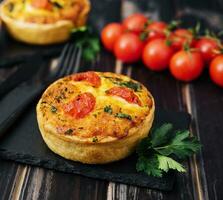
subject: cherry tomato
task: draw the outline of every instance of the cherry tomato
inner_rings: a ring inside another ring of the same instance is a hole
[[[101,39],[103,44],[106,48],[107,50],[112,51],[113,51],[114,45],[119,36],[124,32],[124,28],[121,24],[117,23],[111,23],[107,25],[102,29],[101,35]]]
[[[126,29],[135,33],[138,34],[142,31],[143,31],[145,25],[148,20],[143,14],[137,13],[135,14],[133,14],[129,16],[125,19],[124,18],[123,24]]]
[[[84,117],[88,114],[93,110],[96,103],[96,99],[95,98],[91,93],[87,92],[86,92],[79,95],[72,101],[68,103],[64,106],[64,111],[76,119],[79,119]]]
[[[215,39],[213,38],[203,37],[197,41],[195,45],[195,48],[198,48],[200,51],[204,60],[207,64],[209,64],[211,60],[215,57],[216,57],[217,53],[215,51],[219,50],[219,48],[218,41]]]
[[[89,83],[93,86],[95,87],[99,87],[101,84],[101,80],[97,73],[90,71],[89,72],[85,72],[79,73],[72,75],[72,80],[77,81],[85,81]]]
[[[141,103],[138,97],[131,89],[122,87],[114,87],[106,91],[106,94],[114,96],[117,96],[122,98],[126,100],[127,102],[136,104],[141,105]]]
[[[171,46],[168,45],[166,40],[164,39],[157,39],[153,40],[146,45],[143,51],[143,55],[142,58],[145,65],[150,69],[156,71],[160,71],[165,69],[168,68],[169,62],[174,52]]]
[[[125,33],[119,37],[115,44],[114,48],[114,52],[116,57],[124,62],[128,62],[126,63],[138,61],[140,59],[142,51],[144,44],[139,38],[138,36],[132,33]]]
[[[181,50],[186,43],[190,45],[188,46],[193,46],[194,42],[193,38],[193,34],[191,33],[192,32],[186,29],[182,29],[182,28],[180,29],[176,29],[170,36],[170,38],[169,38],[172,43],[172,45],[175,50]]]
[[[34,7],[42,9],[52,10],[52,4],[47,0],[32,0],[31,5]]]
[[[187,51],[181,50],[173,55],[170,62],[170,70],[173,76],[177,79],[183,81],[191,81],[199,77],[202,72],[204,67],[204,63],[201,55],[200,52],[196,51]]]
[[[153,22],[147,26],[146,30],[148,33],[148,41],[154,40],[155,39],[164,38],[166,37],[165,33],[165,29],[166,30],[168,25],[164,22],[160,21],[158,22]]]
[[[218,56],[211,61],[210,68],[209,70],[210,76],[213,81],[213,82],[222,87],[223,87],[223,55],[220,55]]]

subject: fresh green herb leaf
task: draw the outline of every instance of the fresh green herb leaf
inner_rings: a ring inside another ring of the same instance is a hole
[[[137,92],[138,90],[139,92],[142,88],[142,86],[138,83],[136,83],[132,81],[123,81],[118,84],[121,86],[127,87],[131,89],[132,89]]]
[[[151,135],[151,143],[153,147],[155,147],[163,144],[167,142],[171,136],[170,131],[172,131],[173,127],[173,125],[169,123],[165,123],[167,124],[164,124],[160,127],[154,130]]]
[[[163,146],[159,147],[155,147],[154,149],[161,154],[166,156],[173,155],[177,156],[180,159],[184,159],[191,155],[199,150],[201,146],[198,140],[194,137],[189,137],[190,133],[189,131],[177,131],[172,139],[173,140],[171,140]]]
[[[78,47],[82,49],[82,56],[85,60],[89,61],[93,61],[96,59],[97,55],[100,51],[100,43],[99,38],[95,36],[95,35],[90,27],[82,26],[83,27],[76,28],[71,31],[72,35],[72,40],[75,44]]]
[[[56,113],[57,112],[57,108],[55,106],[51,106],[51,111],[52,113]]]
[[[150,149],[152,150],[152,146],[151,141],[149,137],[146,137],[148,138],[144,138],[143,141],[142,139],[136,149],[136,151],[139,156],[143,156],[145,153],[146,152]]]
[[[134,90],[136,92],[141,90],[142,88],[141,84],[133,82],[134,81],[123,81],[123,80],[118,78],[108,77],[105,76],[105,78],[109,79],[111,82],[115,84],[120,86],[127,87]]]
[[[98,138],[97,137],[93,137],[92,140],[92,142],[98,142]]]
[[[65,135],[72,135],[73,131],[73,129],[69,129],[65,131]]]
[[[113,111],[110,105],[109,106],[105,106],[104,108],[104,112],[106,112],[110,114],[114,113],[113,112]]]
[[[129,114],[121,113],[117,113],[116,112],[115,117],[129,119],[127,120],[132,120],[132,118]]]
[[[162,177],[162,171],[163,170],[159,169],[159,165],[158,160],[155,154],[154,156],[152,156],[148,158],[144,156],[140,156],[138,159],[136,166],[136,168],[138,172],[142,171],[147,173],[148,175],[158,177]]]
[[[185,168],[178,162],[171,158],[166,156],[161,155],[157,155],[159,165],[158,168],[163,171],[166,172],[167,172],[171,169],[176,170],[179,172],[186,172]]]
[[[198,140],[194,137],[190,137],[190,132],[186,130],[182,130],[174,131],[172,124],[167,123],[153,130],[149,137],[145,138],[141,141],[137,147],[136,151],[139,157],[137,163],[136,167],[137,171],[143,171],[149,175],[152,175],[157,177],[161,177],[164,172],[168,172],[170,169],[175,170],[179,172],[186,172],[185,168],[177,161],[173,159],[183,160],[190,156],[199,151],[201,146]]]
[[[75,28],[70,31],[73,33],[78,33],[87,31],[87,27],[85,26],[80,26],[82,27]]]

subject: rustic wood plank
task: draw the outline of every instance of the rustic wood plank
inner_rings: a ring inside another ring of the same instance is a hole
[[[13,162],[6,161],[0,160],[0,190],[1,198],[4,199],[9,199],[11,190],[12,186],[13,188],[14,183],[14,179],[16,174],[17,164]]]
[[[90,199],[88,200],[95,199],[104,199],[106,194],[104,191],[106,191],[106,186],[105,182],[80,176],[69,174],[61,173],[50,170],[34,167],[36,168],[32,168],[26,176],[27,180],[23,184],[23,190],[20,194],[20,198],[29,200],[30,199],[42,199],[40,200],[51,199],[55,200],[64,199]]]
[[[181,85],[172,78],[167,72],[159,74],[150,71],[143,66],[142,63],[131,65],[126,65],[122,67],[121,73],[128,75],[137,80],[141,82],[148,87],[154,96],[156,103],[156,105],[164,108],[178,111],[184,109],[181,92]],[[173,191],[169,193],[165,193],[144,188],[140,188],[132,186],[128,186],[121,184],[114,183],[110,183],[108,189],[107,198],[108,200],[112,199],[172,199],[193,199],[193,191],[191,178],[189,169],[187,175],[177,175],[177,182]],[[125,17],[132,12],[142,12],[146,9],[147,13],[145,14],[152,16],[155,18],[157,13],[148,13],[148,9],[145,7],[149,5],[148,1],[141,1],[141,7],[134,1],[123,1],[122,12]],[[186,167],[190,169],[188,163],[185,163]]]
[[[219,139],[222,127],[221,120],[222,122],[222,89],[215,86],[210,80],[207,72],[197,81],[192,84],[184,85],[182,89],[183,97],[187,112],[190,112],[193,118],[193,122],[191,127],[192,133],[199,137],[203,146],[200,154],[190,160],[192,181],[194,192],[194,199],[218,199],[222,197],[222,192],[220,188],[223,181],[218,177],[222,177],[222,171],[220,167],[223,163],[218,152],[220,152],[222,148],[222,140]],[[182,2],[175,1],[175,6],[177,10],[176,16],[182,18],[189,25],[196,22],[199,19],[205,27],[213,31],[219,31],[223,22],[223,18],[221,12],[223,6],[222,2],[209,0],[205,1],[199,1],[180,1]],[[215,20],[211,19],[215,18]]]
[[[197,82],[187,88],[188,98],[189,98],[188,105],[189,111],[190,109],[195,120],[192,127],[193,131],[200,139],[203,146],[201,153],[197,158],[198,172],[200,176],[197,181],[197,185],[200,199],[218,199],[222,197],[223,193],[221,187],[223,182],[221,178],[219,178],[223,176],[222,167],[223,163],[221,153],[220,154],[223,145],[223,141],[220,139],[222,134],[222,130],[223,108],[222,104],[223,102],[223,97],[222,88],[219,88],[216,86],[209,80],[207,72]]]

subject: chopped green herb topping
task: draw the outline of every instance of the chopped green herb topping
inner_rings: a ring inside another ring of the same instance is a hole
[[[69,129],[65,131],[65,135],[72,135],[73,131],[73,129]]]
[[[60,9],[64,7],[63,6],[57,2],[53,2],[53,4],[55,7]]]
[[[56,113],[57,112],[57,108],[55,106],[51,106],[51,111],[52,113]]]
[[[92,140],[92,142],[98,142],[98,138],[97,137],[93,137]]]
[[[117,81],[119,82],[123,80],[122,79],[115,77],[103,76],[104,78],[108,79],[112,82]]]
[[[132,120],[132,117],[130,115],[123,113],[117,113],[116,112],[115,117],[129,119],[127,120]]]
[[[124,82],[120,82],[119,85],[122,86],[127,87],[134,90],[136,92],[141,90],[142,88],[142,86],[138,83],[136,83],[132,81],[122,81]]]
[[[112,114],[113,111],[110,105],[109,106],[105,106],[104,108],[104,112],[106,112],[110,114]]]
[[[9,12],[12,12],[14,9],[14,4],[11,2],[7,4],[7,5]]]
[[[104,78],[106,78],[110,80],[111,82],[117,85],[125,87],[132,89],[136,92],[141,90],[142,88],[141,84],[137,83],[134,82],[130,80],[131,81],[123,81],[122,79],[118,78],[116,78],[104,76]]]

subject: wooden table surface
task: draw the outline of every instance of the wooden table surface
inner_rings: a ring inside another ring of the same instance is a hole
[[[90,70],[107,71],[111,71],[128,75],[135,79],[140,81],[147,86],[155,97],[156,105],[166,109],[178,111],[188,111],[192,116],[191,132],[199,138],[203,146],[200,153],[184,163],[187,169],[187,173],[178,175],[173,191],[169,192],[162,192],[149,189],[116,183],[92,179],[77,175],[61,173],[54,171],[27,165],[23,165],[9,161],[0,160],[0,199],[34,199],[43,200],[48,199],[57,200],[66,199],[97,200],[104,199],[111,200],[115,199],[128,200],[134,199],[141,200],[147,199],[154,200],[161,199],[176,200],[180,199],[185,200],[197,199],[202,200],[219,200],[223,198],[223,172],[222,168],[223,164],[222,154],[223,148],[223,89],[215,86],[210,80],[206,71],[200,79],[192,83],[187,84],[176,81],[169,75],[169,72],[159,73],[152,72],[145,68],[142,63],[124,65],[107,52],[103,50],[94,63],[85,63],[83,60],[80,64]],[[117,21],[131,13],[137,11],[141,11],[151,15],[155,18],[160,17],[163,19],[168,20],[180,13],[174,10],[177,1],[148,1],[144,0],[136,1],[129,1],[107,0],[99,3],[94,0],[92,3],[92,12],[90,20],[99,30],[105,22],[117,20]],[[0,70],[1,75],[7,74],[5,70]],[[211,7],[211,1],[207,1]],[[214,6],[219,8],[217,4]]]

